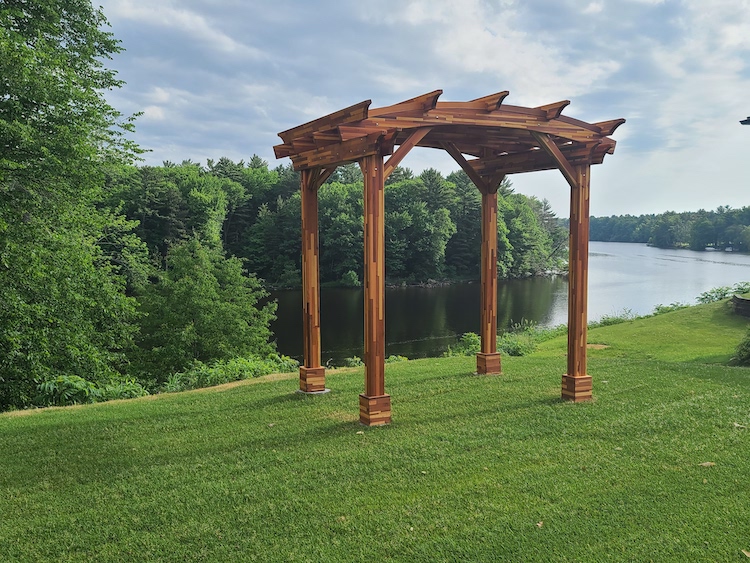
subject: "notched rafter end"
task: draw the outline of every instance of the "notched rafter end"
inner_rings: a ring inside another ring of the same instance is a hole
[[[505,98],[509,95],[509,91],[503,91],[472,100],[471,99],[471,103],[479,103],[484,104],[487,111],[491,112],[499,109],[501,105]]]
[[[559,117],[566,106],[567,107],[571,102],[568,100],[564,100],[550,104],[539,106],[536,108],[545,112],[547,120],[555,119]]]
[[[385,115],[389,115],[417,111],[427,112],[436,108],[438,99],[442,94],[444,90],[437,90],[415,97],[393,105],[381,108],[376,108],[370,111],[370,117],[375,117]]]
[[[313,132],[331,129],[341,124],[364,120],[368,118],[368,110],[372,100],[365,100],[356,104],[293,128],[282,132],[278,134],[285,143],[289,143],[297,138],[312,134]]]
[[[294,148],[289,144],[280,144],[273,147],[274,152],[277,159],[284,158],[290,156],[295,153]]]
[[[618,127],[627,121],[623,118],[612,120],[594,123],[593,124],[601,129],[601,134],[605,136],[611,136]]]

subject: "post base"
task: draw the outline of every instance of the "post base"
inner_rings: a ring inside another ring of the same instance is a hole
[[[389,424],[391,421],[391,402],[390,395],[384,395],[369,397],[361,394],[359,395],[360,415],[360,423],[367,426],[375,426]]]
[[[501,353],[478,353],[476,357],[477,361],[477,374],[501,374]]]
[[[562,376],[562,399],[577,402],[589,401],[592,400],[592,377],[587,375],[579,376],[571,376],[566,374]]]
[[[311,368],[302,366],[299,368],[300,380],[299,390],[306,393],[317,393],[326,391],[325,382],[325,367],[319,367]]]

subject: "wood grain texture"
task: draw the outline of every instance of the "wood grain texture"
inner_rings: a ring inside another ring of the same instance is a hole
[[[569,254],[568,347],[567,376],[574,377],[587,376],[587,309],[588,287],[589,215],[590,191],[590,166],[575,166],[576,186],[571,188]]]
[[[413,130],[408,138],[400,144],[399,148],[395,151],[385,164],[383,176],[385,180],[392,173],[395,168],[411,150],[415,146],[432,130],[428,127],[426,128],[420,128]]]
[[[364,318],[365,322],[364,333],[365,395],[369,397],[384,395],[385,353],[385,261],[384,194],[383,157],[376,155],[370,155],[359,161],[364,181]]]
[[[319,393],[325,391],[326,387],[325,374],[325,367],[308,367],[302,366],[299,368],[300,380],[299,389],[306,393]]]
[[[303,170],[300,176],[301,190],[301,214],[302,260],[303,311],[303,368],[307,370],[323,370],[321,388],[314,390],[318,391],[325,388],[325,372],[321,365],[320,314],[319,259],[318,226],[318,181],[323,177],[329,175],[317,170]],[[309,393],[307,379],[303,381],[305,374],[300,369],[300,389]],[[316,376],[322,373],[316,371]]]
[[[377,426],[391,423],[391,399],[389,395],[369,396],[360,393],[359,397],[360,413],[360,423],[369,426]]]
[[[500,356],[497,352],[497,188],[506,175],[559,168],[571,186],[569,302],[568,372],[563,377],[563,398],[574,400],[591,399],[591,379],[586,372],[588,253],[590,168],[615,151],[615,141],[608,137],[626,120],[620,119],[590,123],[561,115],[570,102],[566,100],[531,108],[505,104],[507,90],[465,102],[440,102],[441,89],[390,106],[371,109],[369,99],[278,134],[284,142],[273,147],[277,158],[291,157],[295,170],[301,171],[302,202],[304,363],[300,380],[306,387],[324,386],[324,370],[321,366],[318,254],[317,189],[339,164],[358,162],[364,175],[365,333],[365,392],[360,401],[361,418],[365,424],[382,424],[390,420],[390,397],[385,394],[385,347],[384,180],[414,146],[445,149],[466,172],[482,194],[481,305],[481,352],[477,358],[478,369],[486,373],[500,370]],[[393,153],[387,164],[382,160]]]
[[[371,100],[366,100],[317,119],[287,130],[278,134],[285,143],[289,143],[295,139],[317,132],[328,130],[338,125],[348,123],[354,121],[360,121],[367,118],[368,114],[368,109],[371,104]]]
[[[480,318],[481,354],[493,354],[497,352],[497,194],[494,192],[482,193],[482,206],[481,231],[482,235],[481,250],[481,313]]]
[[[565,374],[562,378],[562,399],[576,402],[580,402],[592,400],[592,376],[572,376]]]
[[[499,374],[502,372],[501,367],[501,353],[483,353],[479,352],[476,357],[477,363],[477,374]]]
[[[614,141],[607,136],[625,121],[621,119],[589,123],[560,114],[570,102],[566,100],[532,108],[505,104],[506,91],[463,102],[438,102],[442,90],[436,90],[390,106],[370,109],[366,101],[280,133],[283,143],[274,147],[277,158],[291,157],[296,170],[320,166],[336,165],[355,161],[380,149],[383,155],[388,154],[385,143],[376,141],[379,134],[392,140],[395,145],[406,143],[417,129],[431,127],[431,132],[418,141],[415,146],[442,148],[442,143],[452,143],[461,154],[472,155],[486,162],[494,162],[495,172],[477,170],[482,176],[489,176],[501,170],[508,174],[555,168],[554,160],[546,153],[540,156],[532,155],[535,142],[530,133],[546,134],[562,151],[578,151],[565,157],[572,164],[596,164],[614,151]],[[605,143],[606,150],[589,151],[590,146]],[[490,166],[471,161],[473,166]]]

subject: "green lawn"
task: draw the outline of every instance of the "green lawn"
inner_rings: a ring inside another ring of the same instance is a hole
[[[393,400],[393,424],[380,429],[358,425],[358,395],[364,383],[361,369],[342,370],[329,376],[330,394],[310,397],[295,394],[296,377],[273,377],[215,389],[85,406],[0,415],[0,561],[743,561],[750,544],[750,369],[723,366],[748,326],[717,303],[590,331],[589,341],[610,347],[591,351],[588,373],[594,377],[594,402],[576,405],[559,401],[560,377],[565,368],[564,340],[547,341],[534,356],[503,359],[504,376],[474,376],[474,358],[429,359],[388,365],[386,386]]]

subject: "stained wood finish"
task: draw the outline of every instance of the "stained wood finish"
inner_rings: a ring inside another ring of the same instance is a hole
[[[613,152],[615,143],[608,137],[624,120],[611,120],[591,124],[562,115],[568,100],[530,108],[504,104],[507,91],[464,102],[440,102],[441,89],[390,106],[371,109],[369,99],[324,117],[280,133],[283,143],[274,147],[277,157],[291,157],[296,170],[352,162],[379,150],[379,134],[396,145],[407,143],[416,129],[431,127],[431,131],[417,142],[415,146],[442,147],[442,143],[452,143],[460,153],[477,157],[470,163],[484,176],[492,173],[478,169],[491,161],[495,172],[502,171],[507,174],[555,168],[555,163],[546,153],[533,150],[538,144],[530,133],[542,133],[550,136],[553,142],[562,149],[571,164],[599,164],[604,156]],[[603,145],[592,153],[590,147]]]
[[[377,426],[391,423],[391,399],[389,395],[385,395],[370,397],[360,393],[359,397],[360,413],[360,423],[369,426]]]
[[[587,375],[587,314],[588,280],[589,220],[590,185],[590,166],[575,166],[575,185],[571,186],[569,257],[568,345],[567,373],[563,377],[562,398],[575,401],[583,401],[592,399],[591,377]]]
[[[477,374],[499,374],[502,372],[501,367],[501,353],[480,353],[477,354]]]
[[[320,314],[318,219],[318,196],[317,191],[319,184],[327,178],[333,170],[322,172],[318,170],[306,170],[301,172],[302,261],[303,295],[303,364],[300,368],[300,390],[304,392],[319,392],[325,390],[325,370],[321,365]]]
[[[299,390],[305,393],[320,393],[326,391],[325,371],[325,367],[309,367],[301,366],[299,370],[300,376],[300,381]]]
[[[496,353],[497,295],[496,260],[497,186],[507,174],[559,168],[571,185],[570,282],[568,373],[563,376],[563,399],[584,400],[591,398],[591,379],[586,373],[586,319],[590,165],[601,163],[606,155],[614,153],[615,141],[608,137],[626,120],[622,119],[588,123],[562,115],[568,100],[530,108],[504,104],[507,90],[465,102],[440,102],[440,89],[389,106],[371,109],[368,100],[280,133],[283,143],[273,147],[277,158],[291,157],[294,169],[302,172],[303,257],[305,364],[300,371],[300,386],[309,389],[324,386],[324,370],[320,365],[319,292],[317,224],[317,189],[339,164],[359,162],[365,179],[365,393],[360,396],[361,421],[365,424],[383,424],[390,421],[390,398],[384,391],[384,216],[383,181],[414,146],[445,149],[465,171],[483,194],[482,230],[482,351],[477,358],[477,370],[484,373],[500,372],[500,356]],[[385,165],[382,157],[393,154]]]
[[[497,193],[482,193],[482,229],[481,264],[481,352],[487,354],[496,353],[497,311]]]
[[[359,164],[362,170],[364,182],[364,315],[365,325],[364,334],[365,392],[363,396],[369,400],[363,403],[369,408],[374,404],[379,410],[386,398],[384,381],[385,371],[385,263],[384,192],[383,157],[379,155],[371,155],[360,160]],[[373,423],[374,411],[365,416],[360,416],[361,423],[369,425]],[[367,402],[379,398],[380,402],[375,403]],[[387,413],[390,420],[390,406]]]

